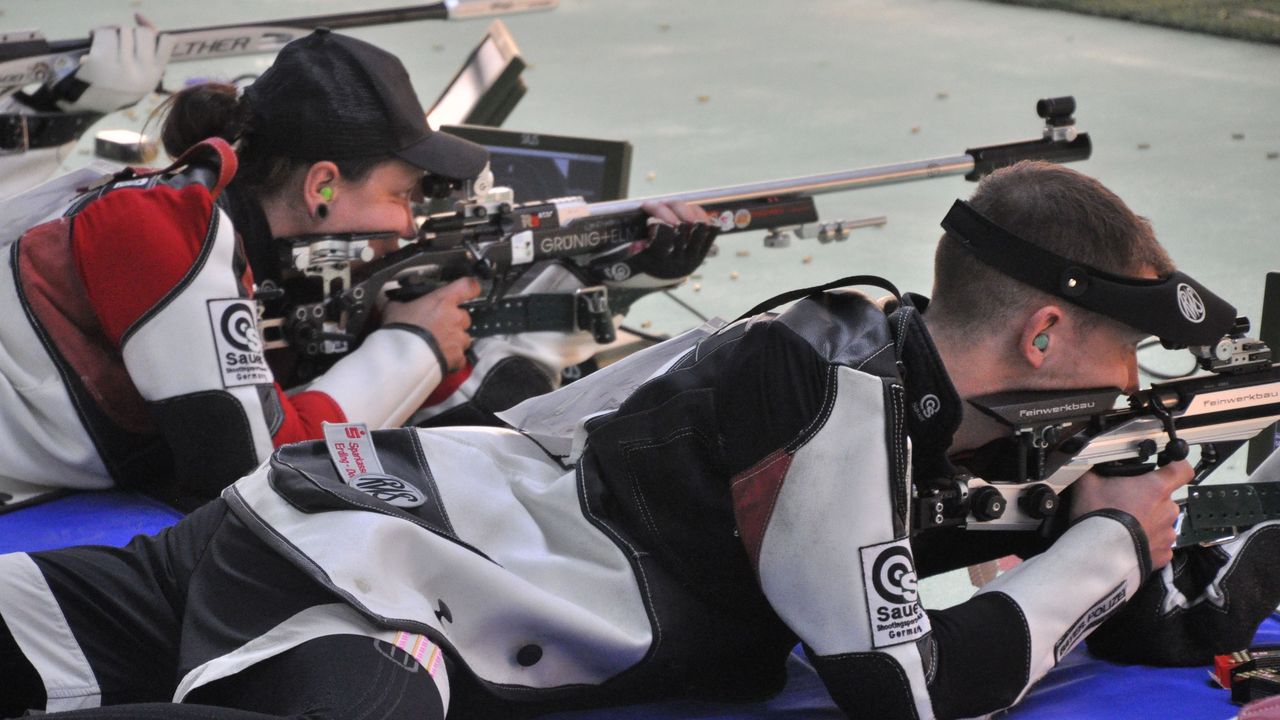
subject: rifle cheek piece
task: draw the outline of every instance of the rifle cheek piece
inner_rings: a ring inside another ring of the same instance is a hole
[[[1231,333],[1236,320],[1236,309],[1183,272],[1175,272],[1163,279],[1136,278],[1117,275],[1068,259],[1025,240],[988,219],[962,200],[957,200],[941,223],[943,228],[978,260],[1005,275],[1035,288],[1159,338],[1168,347],[1212,346]]]

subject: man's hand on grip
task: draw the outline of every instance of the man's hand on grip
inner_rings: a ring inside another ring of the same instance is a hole
[[[1152,472],[1132,477],[1105,477],[1091,471],[1082,476],[1075,484],[1071,515],[1073,520],[1090,512],[1111,508],[1126,512],[1137,520],[1147,536],[1152,569],[1159,569],[1170,562],[1176,537],[1175,525],[1180,507],[1170,498],[1174,491],[1190,482],[1194,474],[1190,465],[1184,461],[1169,464]]]

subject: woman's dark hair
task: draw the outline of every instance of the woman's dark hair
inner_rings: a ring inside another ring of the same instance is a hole
[[[191,147],[208,138],[220,137],[235,145],[239,164],[235,179],[254,194],[263,197],[279,193],[295,178],[315,161],[295,158],[272,152],[272,148],[254,140],[254,118],[250,107],[240,96],[237,88],[229,83],[208,82],[187,87],[168,98],[152,115],[164,117],[161,132],[161,141],[167,153],[176,158]],[[378,165],[388,160],[390,156],[333,160],[345,180],[355,182],[362,180]]]

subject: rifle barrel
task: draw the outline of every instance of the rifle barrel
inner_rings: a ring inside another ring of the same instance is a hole
[[[703,205],[777,196],[823,194],[930,178],[967,174],[975,168],[975,160],[970,154],[944,157],[778,180],[750,183],[726,187],[632,199],[593,203],[587,206],[589,216],[634,212],[644,203],[681,201],[697,205]]]

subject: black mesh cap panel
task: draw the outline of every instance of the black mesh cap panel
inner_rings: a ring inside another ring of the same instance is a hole
[[[319,30],[286,46],[267,71],[244,92],[255,116],[248,135],[287,156],[311,161],[395,156],[431,173],[454,178],[470,178],[480,173],[489,157],[484,147],[450,135],[431,131],[404,65],[393,55],[355,38]]]

